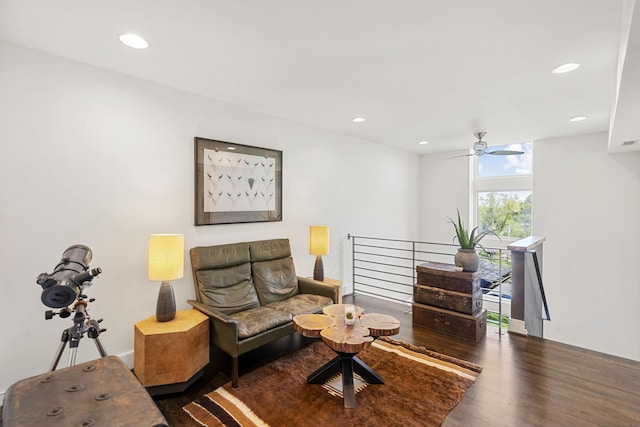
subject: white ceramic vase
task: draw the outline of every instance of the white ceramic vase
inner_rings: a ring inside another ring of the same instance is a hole
[[[345,305],[345,325],[354,325],[355,323],[355,315],[356,317],[355,307],[351,305],[347,305],[346,307]]]

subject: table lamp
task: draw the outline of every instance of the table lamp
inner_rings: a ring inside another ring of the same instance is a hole
[[[156,309],[156,318],[158,322],[165,322],[175,319],[176,310],[175,299],[173,289],[170,281],[183,277],[184,263],[184,236],[181,234],[155,234],[150,236],[149,241],[148,270],[148,277],[150,281],[162,281],[158,297]]]
[[[329,253],[329,226],[310,226],[310,236],[309,240],[310,254],[316,255],[316,259],[314,267],[313,280],[324,281],[324,273],[323,268],[322,255],[325,255]]]

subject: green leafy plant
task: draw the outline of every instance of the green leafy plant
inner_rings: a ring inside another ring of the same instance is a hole
[[[499,322],[499,317],[498,313],[492,312],[487,312],[487,323],[498,324]],[[500,319],[501,327],[507,329],[508,329],[509,325],[509,317],[505,315],[501,315],[503,316]]]
[[[454,225],[456,236],[453,238],[458,240],[461,249],[467,249],[474,250],[477,245],[486,251],[480,243],[481,240],[488,235],[493,235],[499,238],[495,232],[488,230],[478,233],[478,227],[473,228],[470,233],[462,221],[459,211],[457,209],[457,222],[449,217],[449,221]]]
[[[354,313],[350,311],[346,312],[346,318],[350,320],[354,318],[353,317]]]

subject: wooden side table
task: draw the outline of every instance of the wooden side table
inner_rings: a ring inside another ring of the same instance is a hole
[[[363,314],[363,310],[355,305],[356,317],[354,325],[345,325],[344,320],[346,304],[334,304],[323,308],[323,314],[304,314],[298,315],[293,318],[294,329],[305,337],[322,338],[323,343],[336,352],[337,356],[307,377],[307,383],[322,384],[337,373],[342,373],[342,380],[343,400],[345,408],[356,408],[354,381],[354,372],[358,374],[369,384],[384,384],[384,380],[374,371],[355,355],[370,346],[375,337],[398,334],[401,322],[391,316],[379,314]]]
[[[209,317],[196,310],[177,310],[175,320],[164,322],[157,322],[155,316],[150,317],[135,324],[134,333],[134,372],[144,386],[151,395],[182,392],[202,375],[202,369],[209,363]]]

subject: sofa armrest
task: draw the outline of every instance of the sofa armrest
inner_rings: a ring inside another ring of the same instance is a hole
[[[187,303],[191,304],[192,307],[201,312],[212,318],[214,318],[218,321],[231,324],[233,323],[237,324],[238,323],[229,316],[219,311],[214,308],[212,308],[207,305],[195,300],[189,299],[191,300],[187,300]]]
[[[300,293],[312,294],[324,296],[331,298],[335,304],[342,303],[339,300],[341,291],[340,286],[336,284],[328,283],[314,280],[311,278],[307,278],[298,276],[298,282]]]
[[[236,324],[237,326],[237,321],[233,319],[229,316],[206,305],[197,301],[193,300],[188,300],[186,301],[196,309],[207,315],[216,321],[222,322],[228,324]]]
[[[219,347],[233,357],[238,357],[238,326],[237,321],[225,314],[216,310],[213,308],[194,300],[188,300],[187,302],[199,311],[209,316],[211,323],[211,333],[212,341],[216,343]]]

